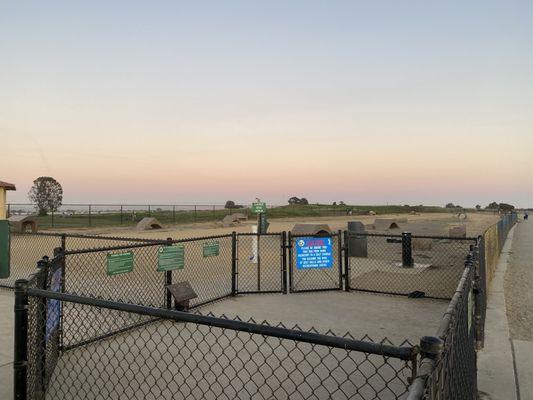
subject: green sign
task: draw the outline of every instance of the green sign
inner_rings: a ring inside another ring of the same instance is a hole
[[[251,212],[257,214],[262,213],[266,213],[267,209],[266,204],[265,202],[255,202],[257,203],[252,203]]]
[[[9,225],[7,220],[0,220],[0,278],[8,278],[10,275],[10,236]]]
[[[111,276],[126,273],[133,271],[134,257],[133,252],[130,251],[125,253],[107,254],[107,275]]]
[[[203,257],[207,257],[218,256],[219,254],[219,242],[217,241],[212,241],[214,242],[210,242],[204,243],[203,248]]]
[[[157,271],[160,272],[173,270],[178,269],[183,269],[185,264],[184,256],[185,254],[185,250],[184,245],[174,245],[172,246],[164,246],[159,249],[158,258],[158,262]]]

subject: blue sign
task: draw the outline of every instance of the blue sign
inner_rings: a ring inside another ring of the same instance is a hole
[[[297,269],[327,269],[333,267],[332,240],[330,237],[308,237],[306,238],[300,238],[296,240],[296,265]]]
[[[46,326],[45,341],[47,342],[58,327],[60,319],[61,309],[61,304],[59,300],[53,299],[48,299],[47,303]],[[58,268],[53,274],[51,278],[50,286],[50,290],[56,292],[60,292],[61,288],[61,277],[62,269]]]

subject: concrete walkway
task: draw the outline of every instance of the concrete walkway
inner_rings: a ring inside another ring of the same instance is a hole
[[[14,303],[14,295],[12,291],[0,289],[0,399],[9,399],[13,397],[13,374],[13,345],[14,341],[13,336],[13,321],[14,315],[13,311]]]
[[[529,319],[533,318],[533,311],[527,303],[518,303],[516,297],[525,295],[533,300],[529,293],[509,286],[509,276],[514,274],[520,260],[529,259],[529,266],[533,272],[533,224],[519,223],[509,234],[501,255],[494,278],[490,285],[487,308],[485,348],[478,353],[478,387],[481,399],[488,400],[508,399],[513,400],[533,400],[533,341],[514,339],[511,333],[515,331],[517,320],[514,316],[514,312],[518,304],[522,304],[518,309],[529,314]],[[512,304],[513,313],[509,314],[508,304]],[[533,274],[531,281],[525,282],[528,287],[533,284]],[[508,321],[508,314],[513,317]],[[528,331],[522,327],[522,331]]]

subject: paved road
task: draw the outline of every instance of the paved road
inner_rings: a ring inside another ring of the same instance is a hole
[[[520,400],[533,400],[533,220],[520,223],[516,228],[508,267],[504,284],[510,335],[514,356]]]

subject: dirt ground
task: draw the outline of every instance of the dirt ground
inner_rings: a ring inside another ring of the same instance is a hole
[[[407,218],[407,223],[399,223],[399,229],[394,229],[386,232],[399,233],[403,231],[408,231],[415,235],[437,235],[448,236],[448,231],[450,227],[462,225],[466,225],[468,236],[474,237],[483,233],[485,229],[499,220],[499,216],[491,213],[479,212],[481,213],[469,213],[466,220],[459,219],[456,215],[444,213],[428,213],[416,215],[396,214],[373,216],[310,217],[287,218],[270,220],[269,232],[291,231],[295,223],[313,223],[328,224],[333,231],[347,229],[347,221],[360,221],[367,225],[367,232],[383,232],[372,229],[372,225],[376,218],[387,218],[402,219]],[[131,227],[113,227],[78,229],[74,232],[120,236],[164,239],[168,237],[176,239],[214,235],[229,233],[233,231],[247,233],[251,232],[252,226],[257,222],[253,220],[249,220],[235,227],[222,227],[220,223],[200,223],[179,225],[162,229],[149,231],[139,231]],[[72,229],[56,229],[55,232],[72,232]]]

